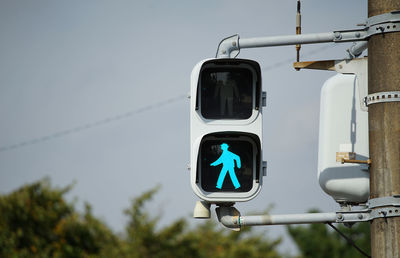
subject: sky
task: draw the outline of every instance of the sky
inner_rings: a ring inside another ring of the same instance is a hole
[[[0,0],[0,194],[6,194],[25,184],[49,177],[54,186],[62,187],[75,182],[73,190],[68,194],[68,198],[77,200],[78,208],[88,201],[93,207],[93,212],[116,231],[122,231],[127,221],[123,213],[134,197],[158,185],[162,187],[148,207],[152,214],[162,214],[162,225],[184,216],[196,224],[190,217],[197,198],[191,189],[188,169],[190,144],[189,131],[189,107],[190,73],[195,64],[203,59],[214,57],[219,43],[223,38],[236,34],[243,38],[295,34],[296,0],[244,1],[128,1],[118,0],[26,1]],[[263,111],[263,157],[268,163],[267,176],[260,194],[252,201],[235,205],[242,213],[261,212],[272,206],[272,214],[302,213],[314,207],[326,212],[338,210],[338,205],[319,188],[317,177],[319,105],[320,89],[325,81],[336,72],[306,70],[296,71],[291,67],[296,55],[294,46],[267,48],[243,49],[238,57],[257,60],[262,68],[263,90],[267,92],[267,105]],[[353,29],[367,19],[367,1],[329,1],[303,0],[302,5],[302,33],[314,33]],[[301,61],[343,59],[351,43],[302,45]],[[284,235],[284,226],[266,228],[272,238]],[[293,253],[293,245],[286,237],[282,248]]]

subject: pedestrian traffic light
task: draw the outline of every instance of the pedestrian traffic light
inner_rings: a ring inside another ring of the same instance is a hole
[[[190,163],[191,175],[191,184],[195,194],[204,200],[212,203],[246,201],[255,197],[261,189],[263,172],[262,149],[262,111],[263,97],[261,81],[261,72],[259,64],[253,60],[239,59],[208,59],[200,62],[194,67],[191,77],[191,101],[190,105],[191,125],[191,159]]]

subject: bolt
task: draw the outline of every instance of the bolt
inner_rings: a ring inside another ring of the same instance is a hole
[[[342,221],[344,218],[342,214],[337,214],[337,219],[340,221]]]
[[[236,42],[232,42],[232,46],[236,47]]]
[[[342,37],[341,33],[339,32],[335,32],[334,35],[335,39],[341,39]]]
[[[360,33],[358,32],[357,31],[355,35],[358,39],[360,37]]]
[[[363,219],[363,215],[361,214],[359,214],[358,217],[359,219]]]

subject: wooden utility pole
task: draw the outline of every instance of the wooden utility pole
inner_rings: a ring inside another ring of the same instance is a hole
[[[386,102],[382,103],[376,103],[369,106],[369,143],[370,157],[372,161],[370,169],[370,198],[376,198],[396,195],[400,195],[400,102]],[[368,90],[369,94],[381,92],[400,91],[400,32],[373,35],[369,40],[368,45]],[[392,257],[400,257],[400,217],[376,218],[371,223],[371,256],[375,258]],[[400,0],[368,0],[368,17],[374,16],[396,10],[400,10]]]

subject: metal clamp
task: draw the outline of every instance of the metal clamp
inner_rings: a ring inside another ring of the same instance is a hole
[[[369,215],[369,220],[372,220],[377,218],[381,218],[396,217],[400,216],[400,208],[390,207],[381,207],[383,208],[378,208],[371,211]]]
[[[377,198],[373,198],[368,201],[368,208],[363,210],[351,211],[340,211],[336,213],[336,223],[349,223],[371,221],[378,218],[400,217],[400,195],[395,195],[391,196]]]
[[[369,216],[369,220],[374,220],[372,219],[380,218],[395,217],[400,216],[400,195],[396,195],[394,196],[389,196],[377,198],[373,198],[369,200],[368,205],[370,212]]]
[[[398,11],[394,11],[370,17],[367,21],[366,26],[368,34],[368,37],[373,36],[371,35],[386,33],[392,32],[396,32],[400,31],[400,10],[396,10]]]
[[[394,32],[400,32],[400,10],[394,11],[379,15],[373,16],[367,19],[364,29],[355,30],[334,31],[334,37],[333,41],[336,42],[357,41],[364,40],[368,40],[372,35]]]
[[[364,101],[366,106],[373,104],[387,102],[399,102],[400,100],[400,91],[393,91],[389,92],[381,92],[370,94],[366,97],[365,97]]]
[[[368,201],[368,208],[371,209],[379,207],[391,206],[396,207],[400,207],[400,195],[393,195],[395,196],[390,196],[377,198],[373,198]]]

